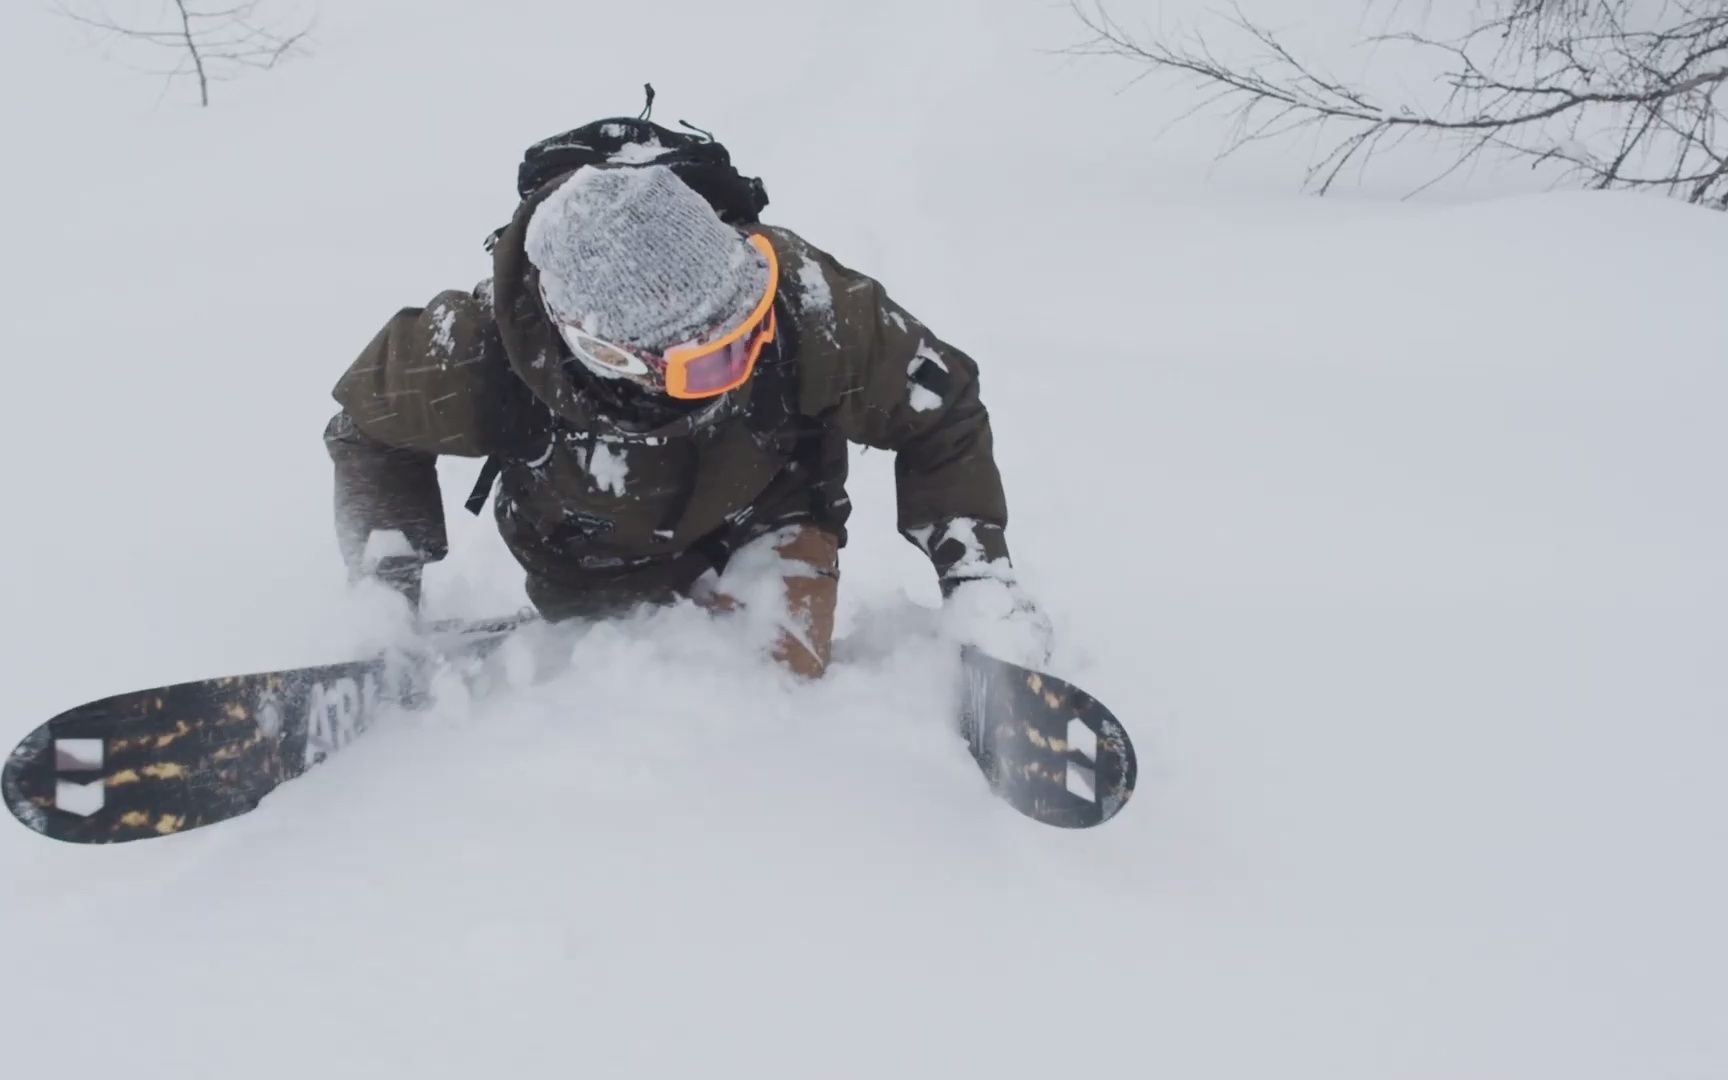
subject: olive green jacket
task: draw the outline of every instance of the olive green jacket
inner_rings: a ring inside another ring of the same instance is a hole
[[[585,596],[631,601],[681,591],[741,542],[781,525],[808,520],[845,536],[847,442],[895,451],[899,530],[929,553],[945,583],[1006,567],[1006,508],[975,364],[890,300],[881,286],[782,228],[751,226],[773,244],[779,263],[777,336],[748,384],[718,400],[631,421],[599,399],[606,392],[572,359],[541,306],[536,273],[522,247],[529,216],[559,181],[524,202],[494,248],[494,275],[471,292],[446,291],[422,308],[405,308],[392,317],[340,379],[333,392],[342,409],[325,431],[335,465],[338,536],[349,567],[358,569],[369,534],[398,529],[422,560],[441,559],[448,547],[435,462],[439,455],[492,458],[502,467],[494,514],[506,543],[527,570],[534,600]]]

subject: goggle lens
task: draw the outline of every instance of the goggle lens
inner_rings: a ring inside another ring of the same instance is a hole
[[[688,358],[683,363],[683,382],[680,396],[697,397],[712,396],[734,388],[747,380],[762,349],[775,335],[774,315],[771,309],[762,325],[747,336],[735,339],[717,350]]]

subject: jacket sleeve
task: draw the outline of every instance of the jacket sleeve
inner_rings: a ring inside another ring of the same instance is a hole
[[[335,469],[335,514],[339,547],[351,573],[361,572],[369,541],[403,539],[421,562],[442,559],[448,547],[435,459],[442,454],[477,457],[500,452],[510,430],[521,423],[529,392],[511,373],[491,312],[489,282],[470,292],[450,291],[439,294],[425,308],[404,308],[391,318],[341,377],[332,393],[342,410],[327,424],[324,439]],[[403,555],[399,541],[382,545],[384,554]]]
[[[784,230],[773,230],[782,258],[782,279],[796,318],[803,377],[801,408],[809,415],[831,415],[850,441],[895,452],[899,531],[931,557],[945,594],[964,579],[1012,576],[1004,530],[1007,524],[1006,500],[994,457],[990,419],[980,396],[978,367],[968,355],[940,339],[887,295],[881,284]]]

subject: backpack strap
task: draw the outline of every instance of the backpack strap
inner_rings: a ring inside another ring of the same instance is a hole
[[[511,461],[538,462],[551,453],[551,442],[556,439],[557,420],[550,410],[542,406],[538,420],[523,430],[514,432],[497,444],[499,448],[485,459],[475,483],[464,503],[465,508],[473,515],[480,516],[493,488],[505,465]],[[543,437],[546,441],[543,452],[537,452]]]
[[[489,497],[493,487],[502,469],[503,461],[498,455],[488,456],[484,462],[476,482],[464,504],[466,509],[474,516],[480,516]]]

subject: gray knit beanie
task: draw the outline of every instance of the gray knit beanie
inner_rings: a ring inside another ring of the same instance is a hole
[[[552,317],[606,340],[658,351],[713,329],[732,326],[745,317],[768,288],[768,264],[735,229],[721,221],[712,207],[665,166],[627,167],[587,167],[578,170],[534,210],[525,234],[526,255],[539,272],[542,292]]]

